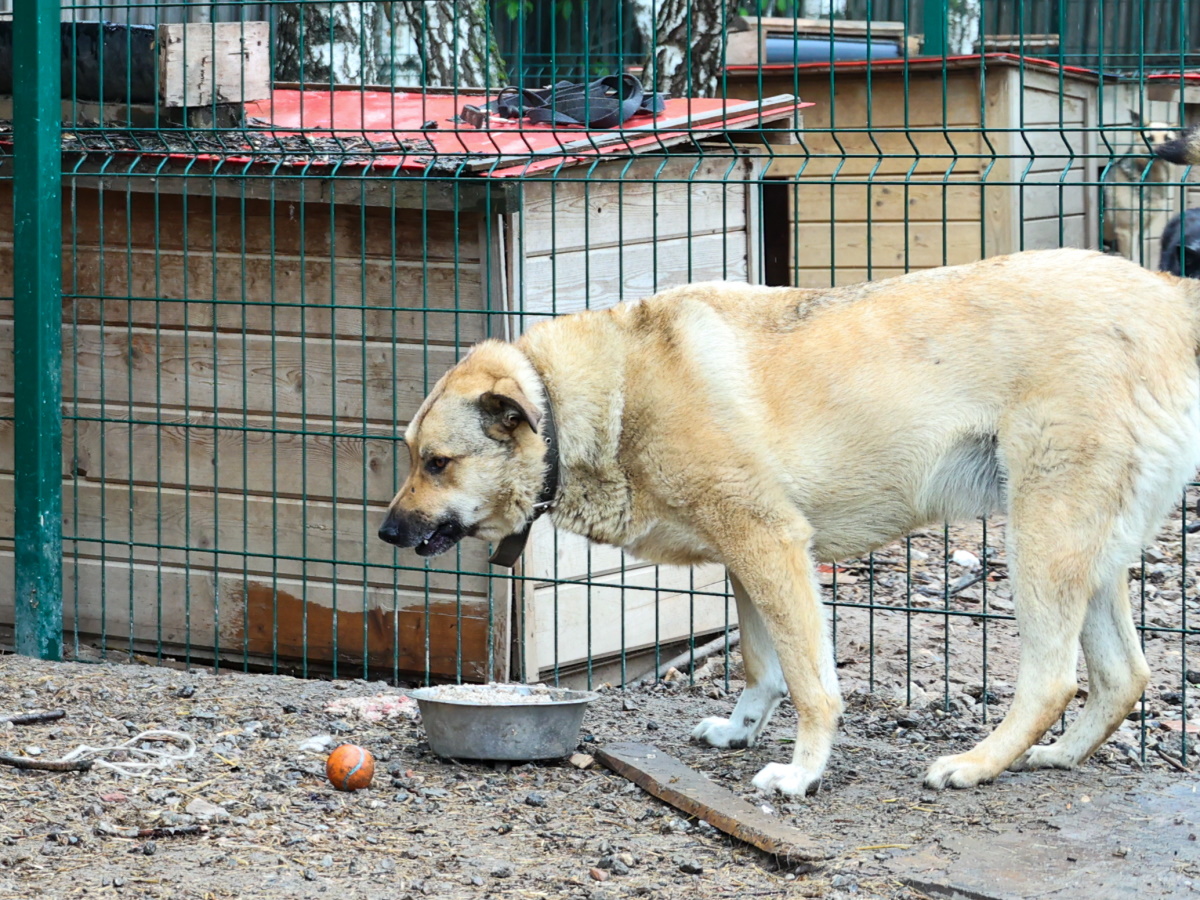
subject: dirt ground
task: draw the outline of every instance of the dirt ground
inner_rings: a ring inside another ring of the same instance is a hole
[[[827,846],[831,856],[816,870],[793,869],[686,816],[597,765],[580,771],[565,761],[514,766],[441,760],[430,753],[420,723],[404,717],[376,722],[326,710],[333,700],[403,692],[382,682],[301,680],[290,677],[124,664],[49,663],[0,655],[0,717],[34,710],[64,709],[65,719],[38,725],[0,725],[0,752],[56,759],[80,744],[110,745],[150,728],[178,729],[196,740],[195,757],[142,779],[102,770],[61,774],[0,769],[0,897],[344,898],[454,898],[965,897],[1155,897],[1200,895],[1200,756],[1182,746],[1183,714],[1200,721],[1200,639],[1185,632],[1198,621],[1194,562],[1182,560],[1186,521],[1176,519],[1147,554],[1146,579],[1132,571],[1132,594],[1154,676],[1144,704],[1087,765],[1074,772],[1007,773],[994,784],[964,791],[930,792],[920,785],[924,768],[937,756],[967,749],[999,720],[1011,699],[1016,657],[1013,623],[1007,619],[1013,608],[1002,551],[1002,523],[991,523],[987,549],[978,526],[928,532],[838,569],[837,657],[848,711],[819,793],[797,802],[755,794],[749,781],[764,763],[788,759],[795,715],[786,701],[757,748],[721,752],[689,742],[689,730],[703,716],[727,714],[741,685],[738,653],[706,661],[693,679],[627,689],[603,685],[585,720],[580,750],[619,740],[652,743]],[[379,763],[371,789],[339,794],[324,780],[324,750],[300,750],[301,741],[322,735],[371,748]],[[954,888],[923,872],[966,872],[975,863],[974,887]],[[1001,877],[984,866],[990,848],[1004,849],[1009,874]],[[1054,865],[1075,865],[1073,888]]]

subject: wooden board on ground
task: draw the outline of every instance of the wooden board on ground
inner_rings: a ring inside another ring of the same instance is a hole
[[[816,863],[831,856],[829,852],[802,833],[783,824],[652,745],[636,743],[614,743],[598,749],[595,755],[604,765],[633,782],[647,792],[686,813],[702,819],[725,833],[793,863]]]

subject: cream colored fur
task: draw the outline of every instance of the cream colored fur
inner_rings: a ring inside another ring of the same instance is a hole
[[[1014,704],[997,730],[969,752],[936,760],[925,779],[931,787],[975,785],[1013,766],[1074,766],[1106,740],[1141,693],[1149,675],[1131,621],[1125,572],[1200,463],[1197,283],[1153,273],[1119,258],[1075,249],[1024,253],[872,283],[821,291],[700,283],[606,310],[565,316],[536,326],[514,344],[485,341],[439,383],[406,435],[415,465],[389,511],[389,523],[438,522],[453,514],[475,535],[494,540],[521,528],[541,487],[546,449],[530,424],[499,432],[479,411],[480,396],[507,388],[553,406],[561,446],[561,491],[553,516],[556,525],[662,563],[723,562],[732,575],[742,626],[747,686],[730,719],[707,719],[694,734],[717,747],[743,746],[757,740],[786,689],[798,714],[798,732],[791,762],[769,764],[753,781],[759,788],[803,795],[823,774],[842,707],[813,561],[859,556],[922,525],[1002,510],[1008,515],[1010,567],[1022,647]],[[1076,654],[1082,643],[1091,687],[1085,708],[1063,737],[1049,747],[1034,746],[1076,693]],[[423,465],[433,453],[452,460],[439,475]]]

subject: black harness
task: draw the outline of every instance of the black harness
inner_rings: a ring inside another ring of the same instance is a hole
[[[502,539],[488,561],[494,565],[512,568],[520,557],[526,545],[533,524],[541,515],[552,510],[556,502],[560,476],[560,462],[553,407],[545,391],[545,408],[540,435],[547,445],[546,459],[548,464],[541,491],[533,507],[532,514],[521,530]]]

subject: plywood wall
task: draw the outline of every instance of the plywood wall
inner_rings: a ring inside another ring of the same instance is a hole
[[[816,105],[805,110],[805,133],[799,146],[778,148],[764,175],[780,179],[787,194],[791,226],[787,255],[793,283],[813,288],[883,278],[922,268],[963,263],[996,254],[1050,246],[1094,246],[1097,188],[1085,186],[1095,165],[1086,159],[1090,139],[1085,129],[1095,120],[1095,86],[1086,80],[1067,78],[1060,98],[1058,78],[1038,70],[995,65],[982,76],[977,66],[949,67],[946,72],[911,69],[906,80],[902,70],[839,69],[832,80],[828,71],[777,74],[762,91],[793,90]]]
[[[723,156],[699,162],[683,158],[638,159],[570,170],[557,180],[527,183],[511,279],[517,331],[554,313],[603,308],[688,282],[706,280],[757,281],[757,188],[751,183],[757,164],[747,159],[730,159],[727,149]],[[732,602],[726,602],[724,568],[713,565],[687,569],[651,566],[614,548],[591,545],[575,535],[557,532],[543,519],[534,526],[526,572],[531,578],[521,596],[523,606],[521,659],[524,677],[533,680],[580,667],[590,657],[598,664],[628,652],[719,630],[736,617]]]
[[[491,601],[484,547],[470,541],[442,565],[455,571],[429,571],[410,553],[399,556],[374,535],[407,464],[400,433],[429,387],[468,345],[489,331],[477,215],[333,205],[70,189],[64,198],[64,506],[66,625],[113,647],[220,653],[234,659],[361,663],[364,652],[372,665],[454,676],[461,647],[465,677],[489,678],[508,609]],[[12,422],[0,424],[0,534],[12,534]],[[0,294],[11,293],[11,218],[0,216]],[[0,308],[0,349],[11,344],[11,302]],[[12,406],[12,366],[0,371],[0,406]],[[12,563],[0,545],[0,566]]]

